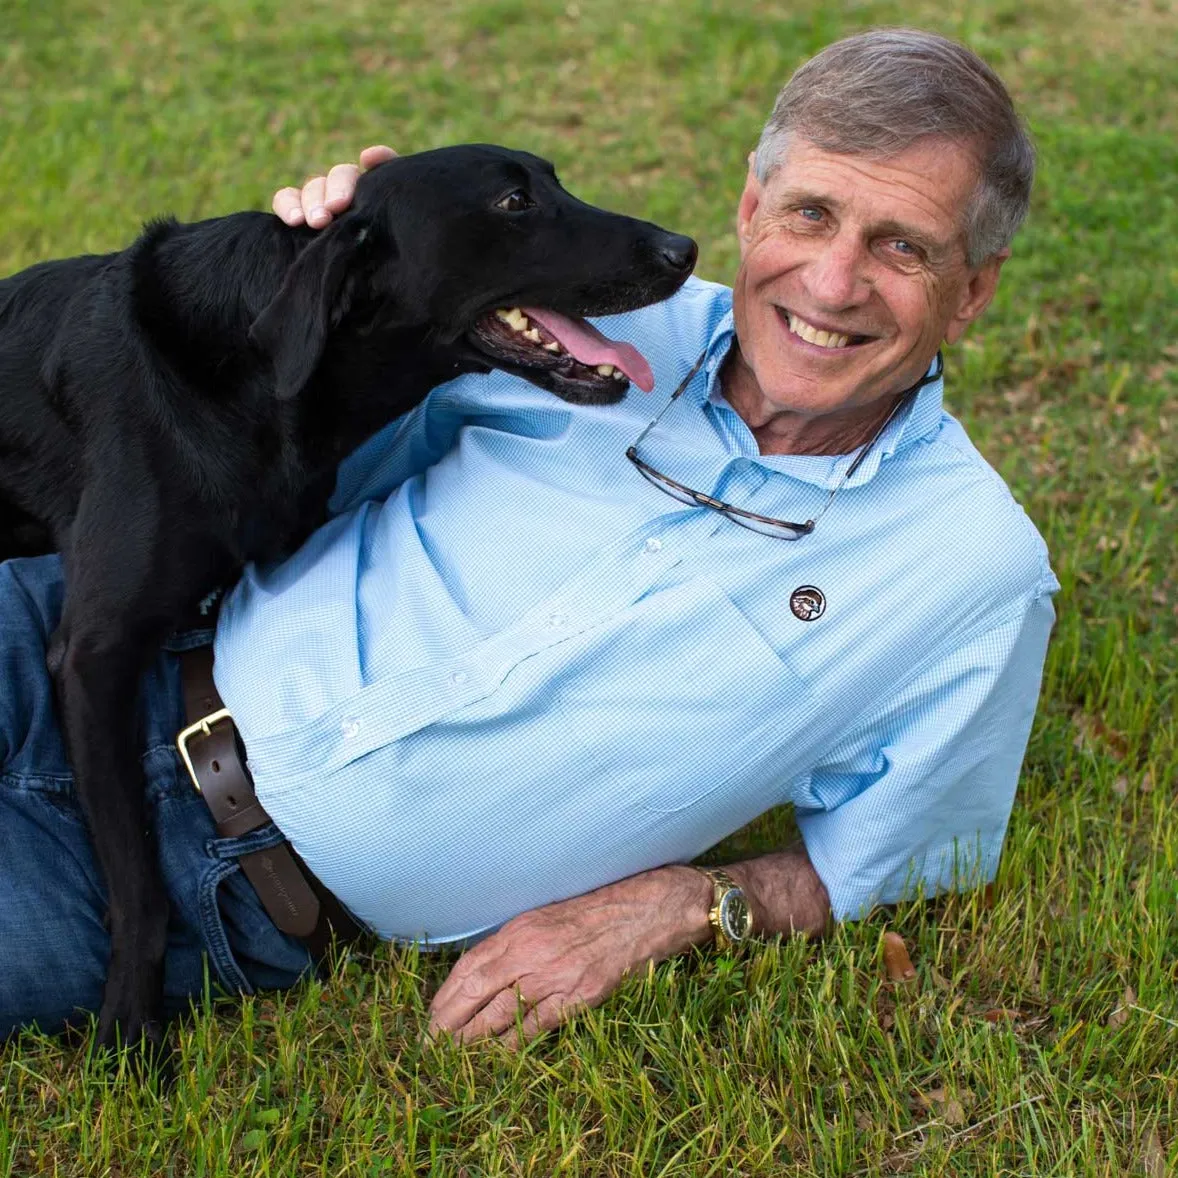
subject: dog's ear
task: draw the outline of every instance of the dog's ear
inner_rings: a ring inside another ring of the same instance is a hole
[[[280,289],[250,327],[250,340],[272,359],[278,400],[295,398],[307,384],[322,355],[329,332],[351,309],[373,228],[366,218],[354,216],[343,218],[321,232],[288,269]]]

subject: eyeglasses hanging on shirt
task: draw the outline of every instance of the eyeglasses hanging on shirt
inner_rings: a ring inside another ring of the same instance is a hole
[[[626,456],[649,482],[668,495],[689,506],[703,506],[719,512],[732,522],[761,534],[786,540],[796,540],[813,532],[817,522],[828,510],[837,494],[854,474],[889,424],[904,406],[908,405],[919,390],[939,379],[943,373],[943,356],[938,350],[932,371],[902,393],[875,433],[860,450],[815,516],[802,524],[762,515],[740,508],[678,482],[655,468],[638,456],[638,450],[644,440],[688,386],[703,365],[706,355],[704,351],[672,394],[668,402],[626,451]]]

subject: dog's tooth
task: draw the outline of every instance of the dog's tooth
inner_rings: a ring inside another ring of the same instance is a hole
[[[545,349],[555,353],[560,353],[563,349],[559,342],[554,340],[543,345]]]
[[[628,378],[625,373],[619,370],[615,369],[612,375],[614,379],[620,382],[628,381]]]
[[[522,332],[523,337],[531,341],[537,343],[542,342],[542,338],[538,329],[534,328],[534,327]]]
[[[604,376],[612,376],[615,370],[613,365],[607,364],[601,364],[596,366],[597,373]]]

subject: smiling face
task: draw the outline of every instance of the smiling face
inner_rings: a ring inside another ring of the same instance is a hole
[[[921,379],[942,342],[954,343],[991,300],[1006,251],[973,269],[966,264],[964,218],[978,178],[974,156],[960,144],[929,138],[886,160],[829,153],[804,140],[794,140],[779,167],[763,185],[751,171],[738,210],[741,262],[734,284],[734,312],[740,351],[725,379],[728,398],[762,440],[762,448],[823,451],[823,436],[854,435],[856,425],[877,424],[894,395]],[[775,431],[783,445],[771,445]]]

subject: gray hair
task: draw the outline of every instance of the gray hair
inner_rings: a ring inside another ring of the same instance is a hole
[[[890,28],[870,31],[835,42],[800,67],[781,91],[756,149],[754,168],[758,178],[765,183],[780,165],[792,135],[810,142],[824,151],[883,159],[895,156],[925,137],[939,137],[968,146],[978,162],[979,179],[966,213],[965,235],[968,265],[976,266],[1009,245],[1027,213],[1035,165],[1034,147],[1002,81],[977,55],[954,41],[916,29]]]

